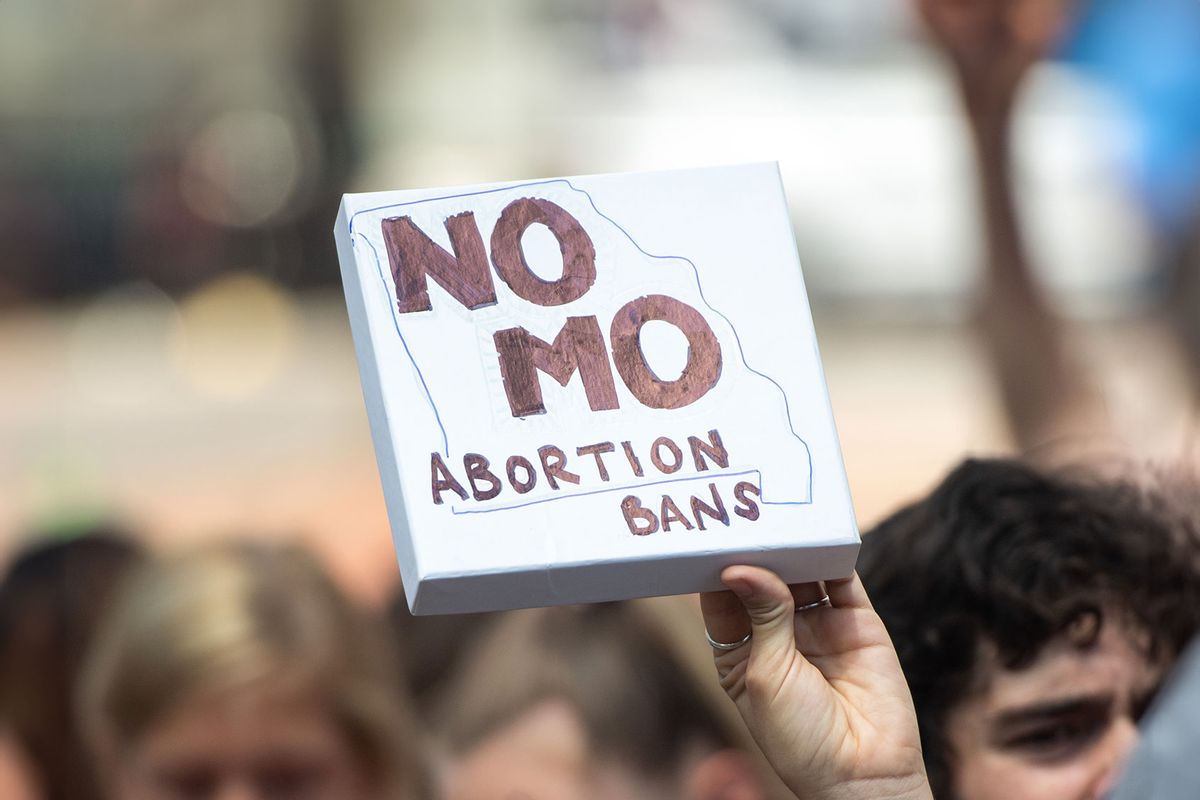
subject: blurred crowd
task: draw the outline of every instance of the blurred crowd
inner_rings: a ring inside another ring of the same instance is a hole
[[[833,399],[849,454],[878,462],[862,482],[873,499],[860,572],[899,653],[915,703],[928,772],[938,798],[1103,797],[1136,742],[1135,725],[1200,626],[1200,430],[1200,7],[1192,0],[860,0],[837,2],[638,0],[490,3],[479,0],[412,0],[400,3],[104,3],[74,8],[12,0],[0,4],[0,343],[0,411],[0,553],[10,559],[0,587],[0,797],[27,800],[502,798],[744,800],[791,797],[713,674],[698,600],[689,597],[439,618],[412,617],[397,586],[370,459],[314,459],[293,440],[343,408],[323,394],[353,370],[342,313],[318,294],[337,274],[330,227],[341,192],[767,157],[782,159],[832,386],[838,386],[839,318],[868,319],[883,305],[933,325],[951,296],[954,320],[938,331],[983,378],[984,394],[944,397],[926,413],[951,420],[995,408],[997,431],[954,439],[935,457],[920,453],[920,430],[896,449],[876,437],[878,419],[899,430],[891,355],[924,334],[872,334],[861,347],[867,378]],[[135,514],[104,498],[145,482],[171,511]],[[290,349],[342,366],[273,384]],[[48,379],[46,341],[68,338],[73,383]],[[1051,709],[1048,689],[1079,677],[1089,702]],[[209,404],[200,424],[166,374],[172,368]],[[1022,691],[1045,710],[987,728]],[[243,451],[196,458],[209,435]],[[305,497],[325,495],[324,517],[296,515]],[[360,411],[328,436],[364,435]],[[1088,688],[1093,656],[1116,678]],[[911,222],[916,207],[948,221],[928,229]],[[999,449],[1007,459],[961,460],[976,449]],[[221,493],[233,483],[255,487],[237,502]],[[946,394],[935,363],[928,396]],[[166,343],[171,357],[135,361]],[[317,536],[279,534],[309,524]]]
[[[17,556],[0,583],[0,794],[13,800],[259,798],[263,800],[582,799],[782,800],[807,764],[802,749],[765,738],[754,714],[772,707],[815,734],[838,725],[820,714],[789,714],[785,691],[741,720],[739,674],[719,659],[749,640],[714,645],[700,634],[724,618],[708,595],[703,623],[694,598],[683,597],[441,617],[413,617],[399,592],[381,612],[353,603],[310,553],[297,546],[230,539],[166,555],[149,554],[129,532],[100,528],[66,542],[41,543]],[[1106,798],[1138,741],[1135,727],[1200,627],[1200,496],[1195,483],[1120,479],[1094,470],[1060,470],[996,459],[965,461],[931,493],[867,531],[859,570],[898,653],[916,707],[926,772],[938,798]],[[888,737],[903,737],[903,726],[878,702],[866,708],[868,723]],[[797,607],[797,616],[816,606],[854,614],[853,600],[831,582],[823,600]],[[882,675],[863,662],[844,680],[870,688]],[[1195,745],[1189,733],[1170,732],[1168,754]],[[1192,704],[1176,704],[1188,732],[1200,729]],[[846,620],[827,636],[861,636],[861,624]],[[837,660],[838,650],[807,651],[815,663]],[[716,650],[723,681],[713,679],[710,643]],[[787,612],[798,601],[784,588]],[[864,789],[847,797],[882,797]]]
[[[708,671],[706,646],[690,634],[699,624],[695,605],[679,598],[432,619],[411,617],[400,594],[383,616],[354,606],[308,553],[296,547],[227,540],[163,559],[151,556],[120,531],[97,531],[65,543],[48,544],[22,554],[8,570],[0,597],[0,790],[5,798],[376,798],[767,797],[779,791]]]

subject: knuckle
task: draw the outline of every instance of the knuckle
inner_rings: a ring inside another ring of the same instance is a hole
[[[752,667],[746,671],[744,681],[746,694],[752,703],[756,705],[767,702],[775,695],[776,682],[770,674],[763,670]]]
[[[722,669],[719,673],[719,681],[722,688],[732,700],[737,700],[746,692],[745,677],[745,662],[743,661],[728,669]]]
[[[755,624],[765,626],[772,626],[779,623],[782,618],[789,617],[793,614],[793,610],[790,606],[784,605],[773,605],[769,606],[761,606],[749,610],[750,618]]]

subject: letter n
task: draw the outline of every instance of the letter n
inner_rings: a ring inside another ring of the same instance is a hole
[[[469,309],[496,304],[496,294],[483,242],[472,212],[464,212],[444,220],[454,254],[449,253],[417,227],[409,216],[388,218],[382,220],[382,232],[395,285],[399,313],[407,313],[431,310],[426,277],[431,277],[456,300]]]
[[[517,418],[546,412],[537,371],[542,370],[564,387],[577,369],[580,373],[590,408],[594,411],[616,409],[619,405],[604,339],[595,316],[568,318],[552,344],[548,344],[521,327],[502,330],[494,334],[504,384],[512,415]]]

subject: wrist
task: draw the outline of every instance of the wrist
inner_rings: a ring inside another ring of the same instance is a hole
[[[1001,139],[1006,138],[1015,105],[1018,84],[1005,81],[989,80],[985,77],[973,78],[961,72],[958,77],[959,100],[969,127],[977,139]]]
[[[891,777],[850,780],[819,788],[811,786],[794,787],[789,785],[799,798],[806,800],[933,800],[932,790],[924,770],[919,770],[908,775]]]
[[[819,797],[823,800],[933,800],[932,790],[928,781],[923,774],[912,779],[894,782],[886,781],[857,782],[853,784],[840,786],[828,793],[811,796]]]

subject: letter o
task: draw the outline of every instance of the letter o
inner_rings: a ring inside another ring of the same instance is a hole
[[[518,295],[528,301],[544,306],[562,305],[578,299],[590,289],[596,277],[594,245],[579,221],[563,208],[546,199],[522,198],[512,202],[504,208],[493,230],[491,241],[492,261],[501,279]],[[530,269],[521,245],[521,237],[529,225],[544,224],[558,240],[563,261],[562,277],[555,281],[544,281]]]
[[[643,404],[651,408],[674,409],[689,405],[707,393],[718,381],[722,368],[722,355],[719,341],[702,315],[689,305],[665,295],[647,295],[629,302],[616,313],[610,328],[612,356],[618,372],[631,393]],[[688,356],[687,363],[679,378],[673,381],[663,381],[655,374],[646,361],[640,345],[640,334],[643,324],[653,320],[667,322],[681,331],[688,340]]]
[[[662,436],[655,440],[651,447],[651,460],[655,467],[664,474],[671,474],[678,471],[682,467],[683,461],[682,452],[675,442],[668,437]],[[662,457],[662,451],[664,447],[671,453],[672,461],[669,466]]]
[[[510,484],[518,494],[524,494],[530,492],[537,484],[537,474],[531,462],[523,456],[515,455],[508,458],[506,465],[506,472]],[[518,467],[525,471],[525,480],[518,482],[516,472]]]

